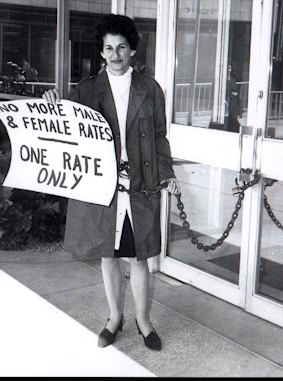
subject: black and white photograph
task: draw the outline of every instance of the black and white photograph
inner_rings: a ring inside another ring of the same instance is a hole
[[[283,0],[0,0],[0,359],[0,377],[151,378],[283,378],[283,199],[283,88]]]

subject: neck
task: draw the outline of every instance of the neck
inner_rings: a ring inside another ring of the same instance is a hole
[[[108,69],[109,73],[114,76],[121,76],[127,73],[129,69],[129,66],[123,70],[119,71],[112,70],[109,66]]]
[[[108,67],[106,68],[108,69],[106,69],[109,74],[116,77],[120,77],[124,75],[126,76],[128,74],[130,75],[131,74],[133,70],[131,66],[129,66],[125,71],[117,72],[118,71],[113,71]]]

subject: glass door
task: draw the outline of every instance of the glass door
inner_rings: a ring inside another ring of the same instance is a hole
[[[244,292],[247,268],[245,260],[239,261],[239,256],[247,256],[244,243],[246,232],[243,228],[245,217],[244,204],[250,203],[232,192],[241,166],[252,169],[254,159],[247,148],[254,145],[255,140],[247,125],[249,110],[248,97],[250,66],[250,55],[253,1],[226,0],[175,1],[175,7],[172,11],[172,30],[171,41],[174,57],[167,81],[173,83],[171,90],[172,100],[168,107],[168,119],[170,123],[170,141],[174,162],[174,168],[181,186],[181,199],[186,217],[185,227],[174,195],[168,200],[166,212],[168,216],[166,227],[168,240],[164,245],[164,255],[161,260],[161,271],[237,305],[244,306],[245,301]],[[233,272],[226,264],[233,259]]]
[[[261,187],[254,192],[252,209],[256,212],[251,217],[251,225],[255,227],[255,239],[250,241],[250,253],[248,261],[247,294],[246,309],[250,312],[283,327],[283,210],[282,195],[283,175],[282,171],[283,161],[283,115],[282,111],[283,77],[283,43],[282,39],[283,23],[283,0],[275,0],[265,5],[263,22],[261,26],[264,38],[261,42],[265,50],[270,53],[262,57],[261,64],[258,69],[257,79],[261,78],[259,85],[262,92],[260,97],[256,124],[262,125],[263,135],[258,151],[260,159],[261,177]]]
[[[280,140],[281,88],[274,88],[274,82],[279,86],[277,79],[270,78],[271,50],[281,53],[282,33],[280,25],[282,21],[280,1],[263,2],[258,0],[185,0],[172,2],[169,40],[173,57],[167,74],[168,91],[168,119],[170,126],[169,138],[174,159],[174,168],[181,186],[181,204],[173,195],[164,202],[164,230],[168,239],[163,241],[163,252],[159,270],[260,316],[269,304],[276,305],[282,320],[282,308],[277,288],[268,281],[266,271],[270,274],[280,264],[281,228],[280,217],[282,203],[278,197],[282,179],[283,151]],[[281,74],[280,66],[276,71],[277,78]],[[276,264],[267,262],[276,257]],[[272,316],[262,316],[272,321]],[[263,196],[270,192],[268,199]],[[248,188],[241,193],[241,188]],[[271,233],[276,226],[276,233]]]

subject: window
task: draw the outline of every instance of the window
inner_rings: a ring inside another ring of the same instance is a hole
[[[244,125],[247,110],[248,78],[252,1],[229,0],[217,1],[213,0],[199,1],[186,0],[178,2],[176,29],[176,54],[174,92],[174,106],[172,119],[173,123],[191,126],[220,129],[229,131],[238,132],[240,123]]]

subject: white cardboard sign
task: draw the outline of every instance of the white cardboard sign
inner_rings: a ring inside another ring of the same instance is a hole
[[[11,142],[12,154],[10,168],[3,185],[5,186],[51,194],[87,202],[109,206],[114,194],[117,183],[117,169],[114,142],[111,128],[103,116],[98,112],[86,106],[66,100],[61,101],[55,104],[49,103],[42,99],[29,99],[12,101],[0,102],[0,117],[6,128]]]

